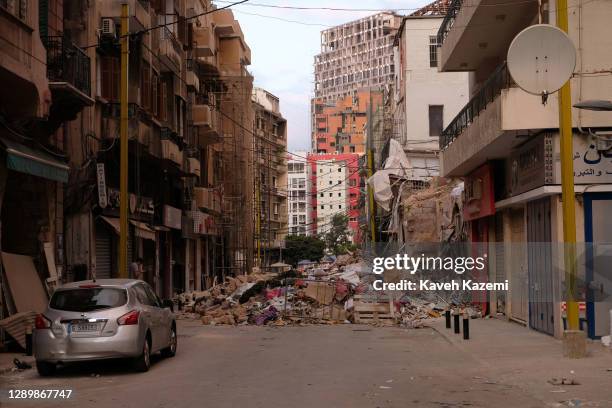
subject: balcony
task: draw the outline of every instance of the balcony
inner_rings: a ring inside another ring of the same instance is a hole
[[[505,64],[501,64],[484,83],[480,89],[444,130],[440,140],[442,176],[462,176],[489,160],[506,157],[511,150],[521,143],[536,129],[558,128],[558,114],[556,95],[551,95],[547,104],[543,105],[540,96],[531,95],[514,86]]]
[[[192,109],[193,125],[196,129],[199,142],[199,146],[203,147],[212,144],[220,142],[222,139],[218,131],[218,114],[214,108],[205,104],[195,104]]]
[[[141,0],[127,0],[128,6],[128,10],[130,19],[129,23],[131,32],[132,31],[142,30],[151,26],[151,16],[148,2]],[[118,24],[121,14],[121,2],[117,1],[103,1],[98,4],[100,15],[102,17],[113,17]]]
[[[232,10],[227,9],[217,11],[213,15],[213,19],[215,26],[215,31],[221,36],[227,36],[237,34],[237,28],[235,19]]]
[[[219,64],[221,71],[229,75],[241,75],[243,68],[251,63],[251,50],[241,37],[228,37],[220,40],[219,45],[219,51],[220,55]]]
[[[200,88],[200,81],[195,70],[196,68],[195,63],[193,59],[187,59],[186,62],[186,80],[185,78],[186,85],[191,91],[199,92]]]
[[[197,127],[201,127],[207,129],[211,129],[215,128],[216,123],[216,116],[213,108],[206,104],[193,104],[193,125]]]
[[[193,33],[194,39],[194,47],[195,55],[200,58],[204,58],[214,56],[216,52],[215,37],[212,30],[208,27],[202,27],[200,28],[196,28]]]
[[[182,168],[183,162],[183,152],[179,148],[173,141],[168,139],[163,139],[165,140],[161,140],[162,159],[168,160],[176,164]]]
[[[181,48],[171,31],[166,27],[162,27],[160,30],[160,36],[159,55],[161,64],[160,69],[163,72],[170,72],[175,74],[179,73],[181,66]]]
[[[195,187],[194,192],[196,204],[198,208],[210,211],[217,213],[221,213],[221,200],[219,194],[212,188],[199,187]]]
[[[90,59],[84,51],[65,38],[60,36],[50,36],[45,39],[45,44],[47,51],[47,75],[49,82],[49,87],[53,94],[54,102],[60,100],[72,106],[78,111],[84,106],[89,106],[93,105],[94,101],[91,97]]]
[[[438,32],[439,56],[441,71],[472,71],[491,61],[503,61],[510,43],[516,34],[531,24],[537,16],[538,3],[518,0],[502,0],[494,2],[490,0],[453,0]]]
[[[187,162],[187,167],[186,172],[193,175],[197,176],[199,178],[201,174],[201,165],[199,160],[195,158],[188,158],[186,164]]]

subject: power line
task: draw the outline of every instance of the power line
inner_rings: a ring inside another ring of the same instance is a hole
[[[238,13],[265,18],[277,20],[289,23],[292,23],[307,26],[313,26],[329,28],[333,26],[323,24],[315,23],[310,23],[294,20],[287,19],[275,16],[272,16],[255,13],[243,11],[241,10],[234,10]]]

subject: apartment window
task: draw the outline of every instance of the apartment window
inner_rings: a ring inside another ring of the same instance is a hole
[[[429,39],[429,55],[430,67],[437,67],[438,65],[438,59],[437,55],[438,41],[437,36],[430,36]]]
[[[443,105],[429,105],[429,132],[430,136],[441,136],[443,129]]]
[[[159,110],[159,99],[158,93],[159,83],[159,79],[157,74],[153,73],[153,74],[151,78],[151,113],[156,117],[158,116]]]
[[[140,90],[141,104],[145,109],[149,110],[151,107],[151,71],[149,65],[144,62],[141,71],[141,79]]]
[[[7,11],[14,16],[20,19],[25,21],[27,17],[27,0],[0,0],[0,7]]]
[[[118,57],[105,56],[100,59],[101,69],[101,78],[102,84],[101,89],[102,97],[110,101],[119,101],[120,91],[120,62]]]
[[[321,205],[321,210],[324,210],[324,205]]]
[[[166,82],[160,80],[158,84],[158,118],[162,121],[167,121],[168,119],[167,115],[168,109],[168,88]]]
[[[323,198],[324,197],[324,193],[320,193],[320,197]]]

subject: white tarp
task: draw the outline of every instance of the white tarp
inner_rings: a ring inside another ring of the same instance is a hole
[[[368,185],[373,189],[374,198],[378,204],[386,211],[390,211],[390,204],[393,198],[389,176],[392,175],[403,177],[407,176],[411,166],[409,161],[405,154],[401,145],[398,141],[391,138],[389,148],[389,155],[385,162],[384,168],[378,171],[371,177],[367,181]]]

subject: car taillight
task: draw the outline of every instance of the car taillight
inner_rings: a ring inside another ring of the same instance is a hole
[[[51,321],[41,314],[38,314],[35,319],[35,328],[38,329],[49,329],[51,326]]]
[[[121,325],[133,325],[138,324],[140,311],[133,310],[123,315],[117,319],[118,324]]]

